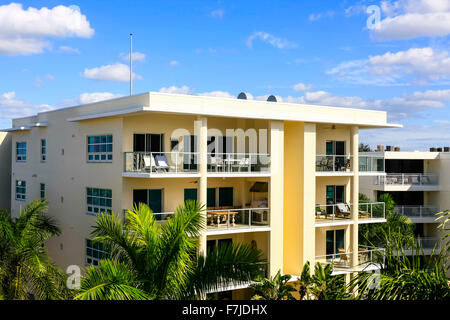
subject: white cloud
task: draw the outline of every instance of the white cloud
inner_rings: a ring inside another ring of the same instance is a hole
[[[139,62],[145,61],[146,58],[146,54],[138,52],[133,52],[132,57],[132,61],[141,61]],[[127,54],[123,53],[122,53],[118,56],[124,61],[129,62],[130,58],[130,53]]]
[[[80,52],[80,50],[76,48],[73,48],[69,46],[60,46],[59,49],[60,52],[76,53],[79,54]]]
[[[450,34],[450,1],[446,0],[400,0],[398,1],[382,1],[381,4],[382,13],[388,17],[381,20],[379,24],[375,28],[370,31],[375,39],[381,41],[409,39],[420,37],[428,37],[445,36]]]
[[[85,15],[81,14],[79,7],[74,6],[67,7],[62,5],[49,9],[45,7],[38,9],[31,7],[24,10],[21,4],[15,3],[0,6],[0,54],[9,55],[27,55],[41,53],[50,46],[46,38],[55,38],[80,37],[89,38],[95,33]]]
[[[90,69],[85,69],[83,73],[84,77],[91,79],[103,81],[109,81],[124,82],[129,81],[130,75],[130,69],[127,65],[119,63],[114,63],[116,64],[106,65]],[[133,79],[141,79],[142,77],[133,73]]]
[[[260,31],[256,32],[255,31],[252,35],[247,38],[247,42],[246,43],[249,48],[252,48],[254,39],[258,39],[279,49],[289,48],[293,48],[297,47],[297,45],[287,40],[276,37],[268,33]]]
[[[181,87],[171,86],[166,88],[166,87],[161,88],[159,91],[159,92],[166,93],[185,94],[186,94],[190,93],[191,89],[188,86],[184,85]]]
[[[327,11],[327,12],[315,14],[313,13],[309,15],[308,20],[312,22],[312,21],[316,21],[321,19],[324,18],[330,18],[334,17],[335,12],[333,11]]]
[[[302,83],[298,83],[293,86],[293,89],[296,91],[307,91],[312,89],[314,87],[311,85],[306,85]]]
[[[414,48],[404,51],[399,51],[394,53],[388,52],[382,55],[370,56],[368,59],[348,61],[342,63],[328,71],[327,74],[336,76],[342,80],[363,84],[363,83],[382,84],[382,85],[403,82],[409,82],[417,84],[425,84],[431,81],[435,81],[446,80],[450,78],[450,58],[447,50],[437,51],[430,47],[423,48]]]
[[[225,10],[223,9],[216,9],[218,10],[213,10],[210,14],[211,17],[213,18],[222,19],[225,13]]]
[[[173,60],[174,61],[170,61],[169,65],[170,63],[170,66],[178,66],[179,65],[179,61]]]
[[[0,119],[10,119],[28,116],[34,115],[39,112],[49,111],[55,109],[50,106],[45,104],[39,105],[35,105],[30,102],[24,100],[16,97],[16,93],[13,91],[7,92],[0,95]]]
[[[116,94],[108,92],[95,92],[91,93],[83,93],[78,97],[79,104],[85,104],[97,102],[117,98],[122,96],[124,96],[120,94]]]
[[[45,82],[54,80],[54,77],[52,75],[48,74],[42,77],[38,76],[37,76],[34,82],[33,83],[34,86],[38,86],[38,87],[43,85],[44,83]]]

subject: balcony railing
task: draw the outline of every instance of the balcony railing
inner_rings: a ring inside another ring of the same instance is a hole
[[[435,214],[439,212],[439,207],[435,206],[421,206],[405,205],[403,206],[396,206],[395,208],[396,212],[409,217],[412,218],[430,218],[435,217]]]
[[[441,241],[441,239],[440,238],[432,237],[419,237],[421,238],[416,238],[414,239],[417,244],[418,245],[424,249],[433,249],[433,248],[437,250],[440,249]]]
[[[353,156],[349,155],[316,155],[316,172],[349,172],[353,171]]]
[[[207,230],[209,231],[226,230],[244,228],[257,228],[269,226],[270,222],[270,214],[269,208],[232,208],[222,207],[224,208],[210,209],[206,211],[207,219]],[[159,213],[153,213],[157,221],[166,222],[175,212],[161,212]],[[125,216],[127,210],[123,210]]]
[[[200,157],[198,152],[124,152],[124,172],[142,173],[177,174],[194,174],[199,172]],[[208,172],[217,173],[243,173],[266,172],[270,171],[270,154],[244,153],[208,153],[207,158],[207,168]]]
[[[379,176],[375,177],[374,185],[422,185],[426,186],[430,185],[430,186],[439,184],[439,175],[435,174],[421,174],[423,173],[416,174],[403,173],[399,174],[388,174],[385,176]]]
[[[359,267],[362,268],[366,267],[372,264],[375,264],[379,266],[384,265],[385,259],[385,248],[380,248],[364,246],[359,246],[358,251],[358,260],[355,264]],[[353,255],[351,251],[347,252],[342,249],[339,249],[339,253],[325,255],[315,256],[316,261],[324,265],[329,264],[333,264],[334,270],[337,271],[340,269],[351,269],[353,265]]]
[[[208,161],[208,172],[229,172],[227,173],[246,172],[248,173],[253,172],[270,172],[270,154],[246,153],[208,153],[207,157]]]
[[[198,153],[180,152],[125,152],[124,155],[125,172],[152,173],[172,173],[176,174],[182,173],[186,174],[191,173],[198,173]]]
[[[362,172],[384,172],[385,170],[385,164],[384,157],[377,156],[363,155],[359,155],[359,171]]]
[[[269,226],[270,220],[270,213],[269,208],[218,208],[214,209],[206,210],[207,218],[207,230],[216,230],[246,228],[257,228]]]
[[[331,223],[348,220],[352,219],[351,213],[352,207],[352,203],[340,203],[338,204],[320,205],[316,205],[316,211],[315,215],[317,224],[324,223]],[[370,202],[368,203],[359,203],[359,208],[358,213],[359,219],[364,219],[385,218],[385,202]]]

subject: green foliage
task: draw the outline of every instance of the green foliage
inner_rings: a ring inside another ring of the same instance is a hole
[[[198,247],[198,237],[205,226],[202,216],[204,209],[194,201],[187,201],[184,205],[178,207],[173,215],[164,222],[158,222],[149,207],[142,203],[131,210],[127,210],[125,222],[115,214],[100,214],[93,229],[94,241],[100,241],[111,247],[111,260],[102,260],[98,268],[90,267],[82,280],[80,292],[75,299],[103,299],[108,300],[121,299],[193,299],[221,286],[249,282],[258,273],[261,251],[253,248],[249,245],[240,245],[220,246],[205,258],[196,254]]]
[[[371,150],[370,145],[362,143],[359,143],[359,152],[371,152]]]
[[[45,248],[45,241],[52,237],[61,234],[55,220],[47,215],[47,202],[36,200],[29,203],[20,213],[18,218],[12,218],[6,210],[0,211],[0,298],[11,300],[34,299],[67,299],[72,295],[66,287],[66,275],[57,268],[51,261]]]
[[[409,218],[395,211],[395,203],[391,195],[386,193],[381,195],[378,200],[380,202],[384,202],[386,222],[384,223],[377,223],[363,224],[359,226],[359,243],[362,245],[368,245],[380,247],[384,247],[386,244],[386,239],[383,235],[387,233],[391,230],[390,234],[394,236],[401,234],[405,238],[412,237],[414,232],[414,224],[412,224]],[[359,197],[360,204],[370,202],[369,198],[360,192]],[[374,213],[375,213],[378,208],[374,208]]]
[[[281,275],[279,270],[276,275],[272,278],[263,278],[259,283],[251,284],[251,288],[254,290],[255,294],[252,298],[252,300],[295,300],[292,294],[296,289],[287,282],[291,279],[291,275]]]
[[[364,272],[360,272],[352,281],[349,286],[349,290],[353,290],[357,287],[359,291],[358,296],[359,299],[380,300],[450,300],[450,291],[445,267],[447,255],[441,251],[436,252],[435,250],[429,255],[425,255],[423,249],[412,237],[404,237],[399,230],[396,234],[389,230],[383,233],[386,245],[383,255],[385,261],[377,283],[374,283],[371,274]],[[410,250],[410,254],[406,255],[404,250]]]

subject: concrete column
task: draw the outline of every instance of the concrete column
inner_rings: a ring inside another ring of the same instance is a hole
[[[271,162],[270,167],[271,173],[269,187],[270,224],[271,228],[270,234],[269,255],[269,262],[270,264],[269,275],[274,276],[279,270],[283,273],[283,186],[284,164],[284,121],[270,121],[270,150]]]
[[[351,152],[353,164],[353,172],[354,174],[351,180],[352,207],[352,218],[353,222],[352,231],[352,243],[351,247],[352,251],[352,266],[354,270],[358,264],[358,231],[359,229],[358,222],[359,194],[359,154],[358,150],[359,144],[359,130],[358,126],[351,126]]]
[[[205,210],[206,209],[207,203],[207,118],[199,116],[196,122],[196,127],[198,127],[198,147],[197,149],[199,153],[198,159],[199,163],[198,167],[199,167],[200,178],[199,179],[198,197],[200,205],[204,205]],[[203,223],[205,228],[200,236],[199,241],[199,254],[206,256],[207,246],[206,223],[206,212],[203,212],[202,217]]]

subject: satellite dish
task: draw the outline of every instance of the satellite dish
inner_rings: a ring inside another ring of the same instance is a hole
[[[237,99],[252,100],[253,98],[253,97],[250,93],[242,92],[237,96]]]

